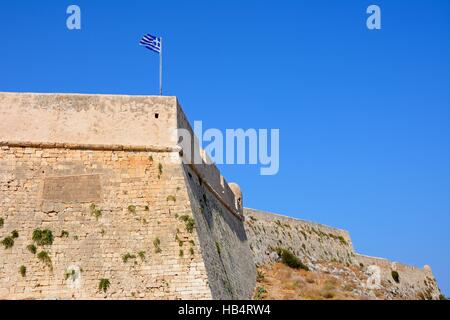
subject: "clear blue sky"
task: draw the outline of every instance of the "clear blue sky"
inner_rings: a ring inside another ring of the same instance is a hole
[[[361,253],[388,258],[419,266],[430,263],[444,293],[450,294],[450,0],[348,1],[323,0],[295,1],[230,0],[224,1],[167,1],[17,0],[0,3],[0,91],[63,92],[131,94],[158,94],[158,57],[138,45],[139,37],[146,32],[165,36],[165,94],[178,96],[190,120],[203,120],[206,127],[227,128],[279,128],[281,132],[281,171],[274,177],[261,177],[257,166],[221,166],[226,179],[240,183],[245,195],[245,206],[268,210],[347,229],[352,235],[355,247]],[[370,31],[365,27],[366,7],[376,3],[382,8],[382,31]],[[80,5],[82,12],[82,31],[69,31],[66,27],[66,8],[71,4]]]

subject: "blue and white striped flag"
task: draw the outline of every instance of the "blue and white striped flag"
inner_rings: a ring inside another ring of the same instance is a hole
[[[163,80],[163,58],[162,37],[156,37],[149,34],[145,34],[140,41],[140,45],[141,45],[150,50],[158,53],[159,54],[160,64],[159,72],[160,80],[160,94],[162,97],[163,91],[163,84],[162,86]]]
[[[149,34],[145,34],[140,41],[140,45],[141,45],[152,51],[159,53],[161,53],[161,46],[162,42],[160,37],[156,37]]]

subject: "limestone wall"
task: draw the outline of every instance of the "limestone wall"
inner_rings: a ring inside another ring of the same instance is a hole
[[[373,257],[357,254],[355,257],[356,262],[359,263],[362,268],[366,269],[373,265],[379,267],[381,283],[386,287],[390,288],[391,292],[398,294],[407,299],[420,299],[424,300],[439,299],[440,294],[441,294],[434,276],[429,266],[426,266],[422,269],[412,266],[402,264],[397,262],[393,262],[386,259]],[[393,272],[397,272],[399,277],[398,282],[393,278]],[[376,271],[372,268],[371,272],[373,276]]]
[[[52,95],[0,93],[0,241],[0,299],[98,299],[102,298],[181,299],[242,299],[251,297],[256,276],[240,213],[233,193],[215,166],[203,163],[199,165],[183,165],[176,133],[177,127],[191,127],[175,98],[83,95]],[[40,230],[50,230],[55,240],[50,244],[40,244],[32,235]],[[104,292],[98,289],[102,279],[111,286]]]
[[[430,267],[426,266],[422,269],[410,266],[380,258],[369,257],[355,253],[352,244],[349,234],[345,231],[310,222],[251,209],[244,209],[245,221],[245,228],[256,265],[262,265],[274,262],[278,257],[274,253],[276,248],[285,248],[290,250],[314,271],[316,262],[337,262],[347,265],[359,266],[367,276],[376,276],[375,271],[379,270],[380,286],[375,288],[384,290],[386,296],[390,299],[438,299],[441,294]],[[393,271],[398,272],[399,282],[394,281]]]
[[[243,223],[244,217],[235,195],[215,165],[211,163],[204,152],[200,147],[187,118],[179,105],[178,107],[178,128],[186,129],[192,137],[191,144],[183,148],[183,154],[184,168],[191,206],[195,219],[212,295],[214,299],[248,299],[252,297],[256,281],[256,269],[249,246]],[[190,159],[197,158],[201,163],[192,163],[192,161],[186,161],[187,152],[191,152]]]
[[[245,218],[245,226],[250,243],[251,249],[255,257],[255,262],[260,265],[273,261],[273,253],[275,249],[279,247],[289,249],[296,255],[306,263],[313,263],[317,261],[336,261],[344,263],[353,263],[354,252],[349,234],[345,231],[310,222],[279,215],[272,214],[252,209],[244,209]]]
[[[11,248],[0,247],[0,299],[57,298],[69,299],[126,298],[165,299],[212,298],[197,233],[187,231],[186,223],[178,218],[184,214],[192,216],[187,189],[182,168],[179,164],[172,164],[169,153],[97,151],[88,151],[53,149],[11,148],[4,146],[0,148],[0,216],[5,221],[0,230],[0,239],[8,238],[15,229],[19,234]],[[50,229],[54,237],[54,244],[41,246],[31,238],[36,229]],[[110,286],[106,293],[99,292],[100,279],[108,279]],[[38,257],[40,252],[46,252],[52,261],[47,263]],[[37,248],[35,255],[27,247],[34,244]],[[19,272],[21,266],[26,267],[26,273],[23,277]],[[122,261],[127,254],[131,256],[127,262]]]
[[[55,143],[107,145],[156,146],[176,146],[176,137],[173,132],[177,125],[176,120],[177,106],[176,97],[162,97],[95,95],[51,94],[0,93],[0,141],[21,142]]]
[[[222,205],[221,201],[210,191],[189,166],[185,166],[187,177],[190,200],[195,219],[209,282],[214,299],[249,299],[253,296],[253,292],[256,282],[256,269],[243,223],[240,217]]]

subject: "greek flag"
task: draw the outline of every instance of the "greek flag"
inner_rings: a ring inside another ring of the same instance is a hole
[[[140,45],[141,45],[152,51],[159,53],[161,53],[161,48],[162,42],[160,37],[156,37],[149,34],[145,34],[140,41]]]

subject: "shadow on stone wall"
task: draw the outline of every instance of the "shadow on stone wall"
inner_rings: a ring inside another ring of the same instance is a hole
[[[195,219],[196,227],[212,293],[213,299],[251,299],[256,283],[256,269],[244,226],[243,221],[223,206],[191,169],[188,165],[184,165],[185,174],[192,211]]]

